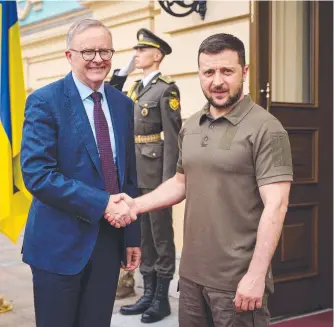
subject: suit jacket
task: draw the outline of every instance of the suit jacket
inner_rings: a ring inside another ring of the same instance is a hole
[[[164,140],[151,143],[146,143],[136,144],[136,156],[138,180],[138,187],[146,189],[154,189],[162,183],[172,177],[176,172],[176,165],[179,153],[178,146],[178,134],[182,125],[180,101],[180,92],[174,81],[167,77],[163,76],[159,73],[148,83],[146,87],[139,91],[139,84],[140,80],[135,81],[127,95],[135,102],[134,111],[134,129],[135,135],[144,135],[159,134],[163,131]],[[109,83],[121,91],[128,76],[119,76],[114,74]]]
[[[65,78],[48,85],[32,93],[28,98],[26,104],[21,153],[21,165],[25,185],[34,197],[30,209],[24,236],[23,253],[23,261],[40,269],[61,274],[76,274],[84,268],[94,248],[99,229],[99,222],[103,215],[109,199],[109,194],[105,190],[100,159],[93,133],[82,101],[70,72]],[[137,195],[135,153],[133,137],[133,104],[125,95],[106,84],[105,91],[113,126],[117,151],[117,166],[120,189],[132,197]],[[125,228],[125,246],[140,246],[140,229],[138,221]]]

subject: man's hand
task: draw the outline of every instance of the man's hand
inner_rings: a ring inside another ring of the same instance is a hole
[[[111,195],[105,212],[105,219],[109,221],[113,226],[117,228],[124,227],[137,219],[136,215],[125,201],[122,201],[122,197],[119,195]]]
[[[136,269],[139,266],[141,258],[141,251],[139,247],[127,247],[126,251],[127,255],[127,264],[125,267],[123,263],[122,266],[122,268],[127,271],[131,271]]]
[[[236,311],[246,311],[250,310],[251,311],[257,308],[262,308],[262,299],[264,294],[265,282],[265,276],[252,274],[247,272],[241,280],[238,285],[236,295],[234,300]]]
[[[134,57],[135,55],[133,54],[130,59],[126,66],[119,70],[118,75],[121,76],[126,76],[133,72],[135,69],[136,68],[135,65]]]
[[[135,205],[135,201],[131,197],[124,193],[123,193],[113,196],[112,201],[114,206],[122,205],[122,207],[125,211],[124,213],[120,207],[120,213],[116,211],[110,210],[111,211],[106,210],[104,217],[108,220],[110,224],[117,228],[124,227],[129,224],[133,221],[135,221],[137,216],[137,209]],[[130,222],[127,218],[129,217],[131,221]],[[126,206],[126,210],[125,209]]]

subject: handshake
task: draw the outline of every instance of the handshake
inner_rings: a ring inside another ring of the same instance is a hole
[[[124,193],[119,194],[110,196],[109,201],[107,207],[105,211],[104,218],[113,226],[117,228],[124,227],[135,221],[136,221],[138,208],[136,207],[135,200],[131,198],[131,197]]]

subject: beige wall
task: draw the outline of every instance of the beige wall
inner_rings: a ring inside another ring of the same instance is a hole
[[[185,119],[198,110],[205,102],[197,77],[197,50],[202,40],[212,34],[222,32],[234,34],[244,42],[246,50],[246,59],[249,63],[250,25],[250,6],[248,1],[208,1],[206,16],[204,22],[196,12],[185,18],[176,18],[169,15],[162,10],[157,2],[148,0],[136,1],[91,1],[87,0],[81,2],[86,6],[83,10],[61,16],[47,21],[29,25],[22,28],[21,33],[26,83],[28,93],[44,85],[61,78],[70,70],[64,56],[66,31],[74,20],[89,17],[101,20],[111,29],[116,52],[113,62],[113,67],[118,68],[125,64],[132,52],[132,48],[136,41],[136,31],[142,27],[148,28],[168,42],[173,49],[173,53],[165,58],[161,68],[163,74],[170,75],[176,80],[181,92],[182,115]],[[183,217],[184,203],[174,207],[174,221],[176,246],[179,253],[182,249]],[[136,71],[130,77],[124,87],[129,88],[132,81],[140,76],[140,72]],[[245,81],[245,89],[248,93],[248,81]]]

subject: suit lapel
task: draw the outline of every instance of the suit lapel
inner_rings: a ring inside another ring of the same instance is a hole
[[[71,73],[65,77],[65,93],[66,99],[65,104],[70,114],[71,118],[74,122],[79,132],[87,150],[90,157],[101,177],[103,179],[102,169],[100,160],[99,155],[94,137],[91,126],[88,119],[83,103],[80,97],[79,93],[75,84]]]
[[[117,98],[116,93],[112,88],[105,84],[105,92],[108,105],[112,122],[114,135],[115,139],[116,149],[116,163],[117,167],[120,187],[124,184],[125,149],[124,132],[123,128],[122,128],[125,114],[124,112],[125,108],[119,108],[119,103]]]

